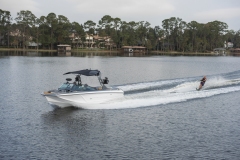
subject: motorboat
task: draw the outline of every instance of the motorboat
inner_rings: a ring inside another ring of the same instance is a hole
[[[66,78],[66,82],[61,85],[58,89],[50,90],[42,93],[43,96],[47,99],[48,103],[54,107],[60,107],[60,108],[72,106],[77,107],[84,109],[88,109],[95,108],[97,107],[95,106],[100,104],[103,105],[115,100],[123,98],[124,94],[123,90],[120,89],[115,87],[109,87],[106,85],[110,82],[106,76],[103,80],[101,77],[101,72],[98,70],[85,69],[85,70],[74,71],[65,73],[63,75],[75,74],[75,81],[71,83],[72,79],[70,78]],[[83,84],[81,78],[81,76],[95,76],[97,77],[100,84],[99,86],[89,86],[87,83]]]

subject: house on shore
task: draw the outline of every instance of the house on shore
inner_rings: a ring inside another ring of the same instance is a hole
[[[111,49],[112,48],[116,48],[116,45],[112,40],[110,36],[102,36],[90,34],[86,34],[85,37],[85,41],[82,41],[81,38],[74,33],[73,33],[69,36],[70,38],[72,43],[72,47],[74,48],[78,47],[82,48],[86,47],[87,48],[107,48]]]
[[[230,54],[234,56],[240,56],[240,48],[234,48],[230,49]]]

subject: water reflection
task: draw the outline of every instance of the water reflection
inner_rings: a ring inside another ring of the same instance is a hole
[[[58,52],[58,56],[71,56],[71,52]]]
[[[93,51],[85,52],[52,52],[28,51],[21,51],[15,50],[13,51],[0,51],[0,56],[20,56],[37,57],[71,57],[69,56],[76,57],[86,57],[103,56],[111,56],[128,57],[145,57],[150,55],[151,54],[145,53],[126,53],[114,51],[112,53],[111,51],[107,52],[91,52]]]
[[[48,129],[52,131],[51,132],[55,133],[59,133],[59,131],[62,133],[66,131],[66,136],[67,138],[70,134],[71,136],[72,137],[80,137],[78,136],[84,137],[88,136],[92,131],[96,132],[96,130],[101,130],[106,127],[106,122],[105,115],[104,111],[98,110],[99,111],[93,110],[84,110],[72,107],[68,107],[66,108],[58,109],[54,109],[54,110],[41,115],[43,121],[44,127],[43,127],[45,131],[49,132]],[[65,128],[65,130],[62,129]]]
[[[54,56],[58,56],[58,53],[56,52],[45,52],[29,51],[20,51],[16,50],[14,51],[0,51],[0,56],[28,56],[33,57],[31,56],[36,57],[34,56],[39,57],[52,56],[50,57]]]

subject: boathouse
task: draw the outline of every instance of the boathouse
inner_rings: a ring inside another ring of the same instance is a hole
[[[145,53],[146,51],[146,47],[140,46],[123,46],[122,49],[122,51],[126,53],[126,52],[129,53]]]
[[[225,55],[226,53],[226,49],[224,48],[216,48],[212,51],[214,51],[215,55]]]
[[[240,56],[240,48],[235,48],[233,49],[234,48],[230,49],[230,54],[234,56]]]
[[[57,45],[58,51],[58,56],[71,56],[71,46],[69,45],[63,44],[59,44],[61,45]]]
[[[63,44],[59,44],[61,45],[57,45],[58,49],[58,52],[70,52],[71,50],[71,46],[69,45]]]

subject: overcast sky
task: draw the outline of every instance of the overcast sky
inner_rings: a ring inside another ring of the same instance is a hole
[[[18,12],[22,10],[28,10],[32,12],[36,17],[45,16],[52,12],[58,15],[62,15],[68,18],[70,22],[75,21],[83,25],[86,21],[91,20],[97,23],[103,16],[108,15],[114,18],[118,17],[123,21],[129,22],[132,21],[138,22],[141,21],[148,21],[152,27],[157,26],[161,26],[164,19],[168,19],[171,17],[178,17],[187,22],[194,20],[200,23],[205,23],[217,20],[228,24],[228,29],[232,29],[236,31],[240,29],[240,0],[0,0],[0,9],[10,11],[13,18],[16,18]]]

